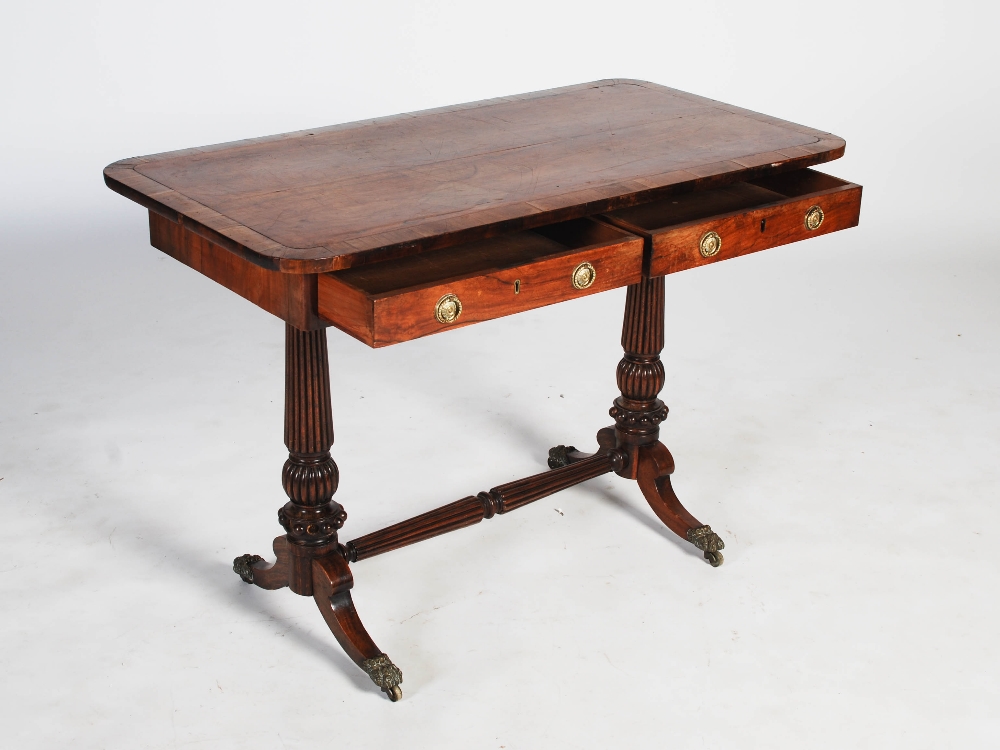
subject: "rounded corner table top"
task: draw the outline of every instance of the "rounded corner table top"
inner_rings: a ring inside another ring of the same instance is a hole
[[[105,168],[105,181],[113,189],[266,268],[293,273],[326,272],[518,229],[590,214],[653,199],[666,192],[735,180],[752,173],[808,166],[840,157],[846,142],[830,134],[648,82],[615,79],[267,137],[122,160]]]

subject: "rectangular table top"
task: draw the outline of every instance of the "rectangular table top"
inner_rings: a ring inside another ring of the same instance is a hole
[[[317,273],[345,268],[649,201],[665,195],[812,165],[841,157],[846,143],[830,134],[644,81],[606,80],[581,85],[255,139],[123,160],[105,168],[107,186],[260,266],[289,273]]]

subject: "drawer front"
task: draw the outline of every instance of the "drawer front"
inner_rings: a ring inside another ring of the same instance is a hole
[[[650,232],[652,247],[650,265],[650,276],[659,276],[739,256],[856,226],[859,220],[862,187],[858,185],[848,184],[837,189],[802,196],[744,211],[725,214]],[[811,210],[814,223],[818,215],[815,206],[822,212],[822,221],[814,229],[807,226],[807,215]]]
[[[368,295],[332,274],[320,275],[318,294],[320,316],[373,347],[384,346],[635,283],[642,278],[643,244],[642,238],[634,237],[613,244],[576,250],[545,257],[525,264],[434,284],[376,295]]]

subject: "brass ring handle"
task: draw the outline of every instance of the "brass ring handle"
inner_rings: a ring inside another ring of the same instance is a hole
[[[706,258],[712,257],[720,252],[722,245],[722,239],[719,234],[714,231],[709,231],[702,236],[699,242],[699,250],[701,255]]]
[[[456,295],[450,293],[441,297],[435,305],[434,314],[437,321],[443,324],[448,324],[452,323],[458,319],[462,312],[462,303]]]
[[[579,290],[583,290],[589,288],[594,282],[596,278],[596,271],[593,265],[588,262],[583,262],[576,266],[572,273],[571,278],[573,287]]]
[[[813,205],[805,214],[804,222],[807,229],[811,231],[818,229],[824,221],[825,215],[822,209],[817,205]]]

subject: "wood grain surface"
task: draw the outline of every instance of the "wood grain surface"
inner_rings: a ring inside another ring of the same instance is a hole
[[[814,170],[804,169],[746,183],[739,183],[714,190],[702,191],[609,213],[601,217],[626,231],[646,237],[649,275],[659,276],[736,257],[855,226],[859,223],[862,190],[860,186]],[[707,232],[716,232],[722,239],[721,249],[714,255],[705,258],[700,251],[700,242]],[[825,213],[820,227],[811,230],[805,226],[805,215],[815,205]]]
[[[190,231],[182,225],[149,211],[150,241],[153,246],[299,329],[314,330],[328,326],[317,315],[316,275],[285,274],[260,267]]]
[[[319,316],[370,346],[380,347],[636,283],[641,278],[643,263],[643,239],[590,219],[578,219],[532,231],[492,238],[416,256],[318,276]],[[452,323],[440,323],[435,316],[435,305],[446,294],[456,295],[462,303],[461,315]],[[575,288],[571,277],[581,263],[590,263],[596,273],[591,286],[584,289]]]
[[[584,458],[569,465],[492,488],[489,492],[481,492],[353,540],[345,545],[347,560],[355,562],[476,524],[483,520],[509,512],[598,476],[612,472],[622,461],[622,453],[602,452]]]
[[[845,143],[836,136],[651,83],[626,80],[610,80],[221,145],[123,160],[105,168],[108,186],[221,247],[265,268],[300,274],[332,271],[628,206],[665,196],[829,161],[842,155]]]

